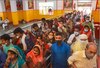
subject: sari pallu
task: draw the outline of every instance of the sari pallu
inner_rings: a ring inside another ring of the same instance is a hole
[[[43,63],[43,53],[42,48],[38,45],[33,46],[36,47],[37,46],[38,47],[40,51],[40,55],[36,56],[35,56],[33,48],[28,54],[27,53],[26,60],[30,61],[28,63],[28,67],[31,68],[35,68],[33,67],[38,68],[37,65],[39,63]]]
[[[8,50],[11,51],[15,52],[18,56],[17,60],[14,64],[10,63],[9,66],[9,68],[22,68],[22,66],[25,62],[24,58],[23,60],[24,55],[23,51],[22,53],[19,47],[16,46]]]

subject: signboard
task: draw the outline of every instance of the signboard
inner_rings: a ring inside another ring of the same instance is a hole
[[[22,0],[16,0],[17,6],[17,10],[23,10],[23,7]]]
[[[28,7],[29,9],[33,9],[34,8],[33,1],[34,0],[28,0]]]
[[[72,10],[73,8],[73,0],[64,0],[64,9],[67,10]]]
[[[10,0],[4,0],[5,6],[6,11],[11,11]]]

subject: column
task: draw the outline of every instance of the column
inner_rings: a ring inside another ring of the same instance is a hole
[[[11,10],[12,17],[13,25],[15,25],[15,26],[19,24],[18,19],[17,8],[16,4],[16,0],[10,0]]]
[[[74,8],[74,10],[78,10],[78,5],[77,7],[78,1],[77,0],[73,0]]]
[[[28,12],[28,0],[22,0],[23,2],[23,10],[24,20],[27,21],[28,21],[28,17],[27,14],[28,16],[27,10]]]
[[[96,6],[97,0],[92,0],[91,6],[92,4],[92,10],[95,10],[96,8]]]
[[[0,18],[1,16],[4,21],[5,16],[4,15],[5,9],[4,0],[0,0]]]
[[[63,9],[63,3],[64,5],[63,0],[56,0],[56,5],[57,3],[56,8],[57,6],[56,10],[59,12],[56,14],[59,14],[60,17],[65,11]],[[58,16],[59,15],[57,15],[57,16]]]

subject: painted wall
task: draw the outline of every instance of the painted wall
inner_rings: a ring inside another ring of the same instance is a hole
[[[100,0],[97,0],[96,3],[96,9],[92,11],[92,15],[94,19],[95,24],[96,23],[99,23],[100,25],[100,7],[99,9],[100,5]]]
[[[28,22],[35,19],[47,18],[48,19],[48,18],[54,18],[63,15],[64,13],[67,13],[67,12],[72,12],[72,10],[63,10],[63,0],[57,0],[57,3],[56,0],[55,1],[53,0],[52,1],[54,1],[55,4],[57,5],[55,6],[56,8],[54,8],[54,14],[53,15],[41,15],[39,14],[39,8],[38,8],[38,4],[39,4],[38,1],[40,1],[40,2],[45,2],[45,0],[43,1],[43,0],[33,0],[37,2],[33,5],[36,6],[33,11],[33,9],[28,9],[28,0],[23,1],[23,10],[20,10],[18,11],[18,10],[16,11],[16,7],[13,6],[15,4],[11,3],[11,10],[12,10],[11,12],[4,12],[3,9],[1,9],[2,10],[2,12],[0,12],[0,17],[3,17],[4,20],[7,16],[10,21],[15,23],[13,23],[14,25],[18,25],[19,23],[18,22],[21,21],[22,19],[26,20]],[[99,18],[100,18],[99,14],[100,15],[99,13],[100,13],[99,11],[95,11],[95,10],[92,12],[92,15],[93,15],[94,19],[95,22],[100,22]],[[13,0],[10,0],[10,2],[12,2]],[[51,0],[46,0],[46,1],[51,1]],[[0,3],[2,5],[2,3]],[[1,8],[3,8],[2,6]],[[59,4],[59,3],[61,3]],[[15,2],[14,2],[15,3]],[[13,12],[12,12],[13,11]]]
[[[94,21],[95,22],[96,22],[100,23],[100,10],[94,10],[93,12],[92,10],[92,14]]]
[[[16,13],[17,13],[19,22],[20,20],[25,19],[26,21],[30,21],[35,19],[40,19],[44,17],[44,18],[54,18],[54,17],[57,17],[60,16],[64,14],[64,12],[67,12],[67,11],[64,11],[64,10],[54,10],[54,14],[53,15],[41,15],[39,14],[39,10],[27,10],[26,11],[24,10],[24,11],[17,11]],[[12,22],[12,14],[13,12],[0,12],[0,17],[3,17],[4,20],[7,16],[8,18]],[[68,12],[69,12],[69,11]]]
[[[68,10],[64,11],[63,8],[63,0],[56,0],[58,1],[54,0],[34,0],[35,3],[34,4],[35,8],[34,6],[34,9],[29,9],[28,6],[28,0],[22,0],[23,2],[23,10],[17,10],[16,4],[16,0],[10,0],[11,10],[12,11],[6,12],[8,11],[4,11],[3,7],[4,9],[4,4],[2,4],[2,2],[5,3],[3,2],[5,1],[0,1],[0,6],[1,4],[0,8],[1,6],[0,11],[1,9],[0,13],[0,17],[4,18],[3,19],[3,21],[6,17],[11,21],[9,22],[13,22],[13,25],[18,25],[19,24],[19,20],[20,21],[23,19],[28,22],[34,20],[35,19],[48,18],[46,19],[50,18],[54,18],[62,15],[67,12],[71,12],[69,10],[67,11]],[[53,1],[54,3],[54,7],[55,5],[54,10],[54,14],[52,15],[40,15],[39,13],[39,9],[38,5],[39,7],[39,2],[46,2],[44,1],[49,2]]]

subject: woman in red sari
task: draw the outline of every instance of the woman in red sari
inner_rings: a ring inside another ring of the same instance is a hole
[[[93,37],[92,32],[89,26],[87,25],[86,25],[81,29],[80,34],[86,34],[88,36],[88,40],[89,42],[93,42]]]
[[[29,68],[41,68],[42,67],[43,59],[43,52],[41,47],[39,46],[41,45],[35,45],[31,51],[27,54],[26,59],[27,63]]]

